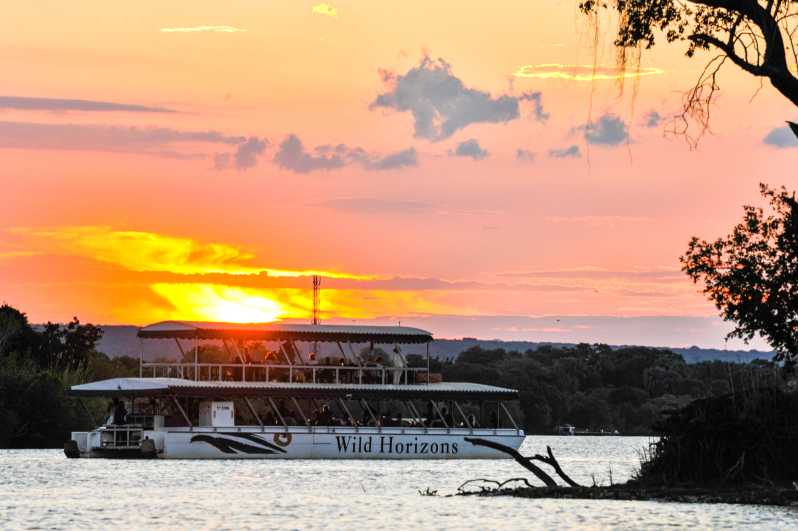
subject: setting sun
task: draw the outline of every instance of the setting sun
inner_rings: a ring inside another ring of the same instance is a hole
[[[266,297],[256,290],[241,288],[208,284],[153,284],[152,289],[176,307],[180,316],[186,319],[192,319],[243,323],[254,322],[273,322],[284,316],[284,311],[279,303]]]

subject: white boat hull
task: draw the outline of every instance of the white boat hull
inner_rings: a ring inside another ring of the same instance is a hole
[[[143,439],[151,439],[155,452],[150,456],[171,459],[481,459],[508,458],[507,454],[482,446],[475,446],[465,438],[478,438],[498,443],[515,449],[519,448],[524,438],[524,431],[515,429],[411,428],[292,427],[287,429],[276,427],[235,427],[231,428],[175,428],[143,432]],[[102,429],[91,432],[73,432],[72,440],[76,441],[81,457],[136,457],[136,453],[128,449],[124,452],[102,447]]]

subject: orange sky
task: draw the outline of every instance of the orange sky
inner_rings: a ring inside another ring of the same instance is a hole
[[[468,3],[456,2],[317,2],[232,0],[133,4],[36,2],[7,6],[0,22],[0,67],[7,73],[0,99],[0,299],[25,310],[34,321],[80,319],[103,323],[143,323],[168,318],[255,320],[308,317],[310,271],[326,272],[323,317],[412,322],[414,316],[458,316],[473,324],[473,336],[504,337],[480,316],[708,317],[716,312],[679,271],[678,259],[691,235],[719,237],[740,217],[742,204],[756,202],[759,181],[796,188],[798,148],[765,144],[765,137],[797,112],[767,84],[763,88],[730,66],[724,69],[711,132],[695,150],[664,132],[706,58],[686,59],[679,44],[644,53],[639,76],[618,83],[608,19],[601,21],[602,43],[594,50],[588,24],[569,1]],[[528,339],[568,340],[568,333],[529,330]],[[712,328],[702,337],[705,344],[722,345],[722,331]],[[589,82],[595,60],[599,79]]]

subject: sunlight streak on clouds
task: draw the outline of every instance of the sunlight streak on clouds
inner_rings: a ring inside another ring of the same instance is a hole
[[[334,5],[327,3],[321,3],[313,6],[311,10],[313,14],[330,17],[330,18],[337,19],[338,17],[337,9]]]
[[[664,70],[658,68],[650,67],[635,69],[626,69],[614,66],[573,65],[550,63],[535,65],[524,65],[514,72],[513,76],[521,78],[546,79],[559,79],[577,81],[614,80],[665,74]]]
[[[229,244],[199,242],[190,238],[169,236],[150,232],[117,230],[102,226],[72,226],[37,230],[21,228],[8,230],[13,234],[23,237],[28,245],[32,247],[31,251],[82,257],[119,266],[132,271],[143,272],[167,272],[185,275],[207,274],[254,275],[262,273],[276,277],[298,277],[316,274],[331,278],[368,279],[372,277],[332,271],[275,269],[253,264],[254,254]]]
[[[164,33],[200,33],[204,32],[219,33],[233,33],[246,32],[246,29],[225,25],[202,25],[204,26],[182,27],[169,27],[161,28],[160,31]]]

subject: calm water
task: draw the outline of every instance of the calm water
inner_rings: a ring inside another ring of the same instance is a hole
[[[643,502],[555,500],[462,497],[448,498],[419,496],[418,489],[435,488],[442,494],[454,492],[464,479],[480,477],[502,479],[525,475],[525,471],[512,461],[139,461],[67,460],[59,450],[0,451],[0,529],[118,528],[265,529],[385,529],[408,528],[445,529],[613,528],[659,528],[664,527],[798,529],[798,509]],[[589,484],[593,473],[597,481],[607,483],[610,472],[617,483],[629,477],[638,462],[638,453],[648,442],[647,438],[619,437],[529,437],[521,451],[528,453],[545,452],[545,445],[551,445],[562,465],[576,480]]]

